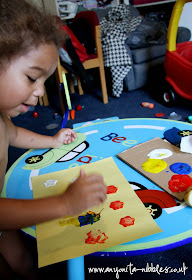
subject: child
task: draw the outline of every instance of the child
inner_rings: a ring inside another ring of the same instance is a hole
[[[63,144],[68,144],[75,140],[76,136],[75,132],[70,129],[62,129],[53,136],[45,136],[34,133],[22,128],[14,126],[10,119],[11,118],[28,111],[29,106],[36,106],[39,97],[43,96],[44,90],[44,82],[54,71],[57,65],[58,57],[58,49],[63,38],[58,30],[53,23],[51,18],[42,13],[23,0],[0,0],[0,112],[0,135],[1,139],[0,152],[0,190],[3,186],[8,157],[8,146],[11,145],[16,147],[29,148],[57,148]],[[26,279],[32,275],[30,272],[32,265],[29,255],[22,243],[18,229],[29,226],[60,217],[67,216],[76,215],[85,210],[106,200],[106,187],[101,176],[95,175],[86,176],[82,169],[79,178],[69,186],[65,193],[61,195],[43,199],[29,200],[18,200],[14,199],[0,198],[0,228],[1,232],[0,241],[0,252],[13,271]]]

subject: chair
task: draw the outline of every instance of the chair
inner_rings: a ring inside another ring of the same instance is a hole
[[[103,61],[103,57],[102,50],[100,34],[100,27],[97,15],[94,11],[84,11],[77,13],[73,21],[74,22],[78,19],[83,18],[86,20],[90,27],[94,35],[95,41],[95,43],[96,53],[88,55],[88,59],[86,60],[82,63],[85,70],[96,68],[99,68],[100,80],[101,84],[102,98],[104,104],[108,103],[108,97],[106,83],[105,73]],[[56,77],[58,88],[61,105],[61,109],[64,113],[63,97],[60,89],[60,83],[64,82],[63,78],[63,74],[67,74],[68,72],[61,64],[59,60],[56,71]],[[78,84],[79,94],[83,94],[83,90],[81,86],[80,78],[76,78],[78,79]],[[72,88],[73,84],[70,84],[70,88]]]
[[[38,98],[39,104],[42,106],[48,106],[49,104],[48,98],[46,90],[46,88],[44,88],[44,95],[43,96]]]

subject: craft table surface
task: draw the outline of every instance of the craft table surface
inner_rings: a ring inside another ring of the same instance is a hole
[[[118,159],[116,155],[133,146],[147,141],[156,137],[164,138],[164,132],[174,127],[182,131],[192,131],[192,125],[188,123],[162,119],[114,119],[110,120],[93,122],[89,125],[80,124],[75,126],[74,131],[85,134],[85,144],[81,145],[86,149],[81,152],[80,148],[71,153],[76,157],[68,157],[68,160],[63,162],[55,162],[43,168],[30,170],[23,169],[26,164],[25,160],[32,156],[42,155],[49,151],[50,154],[52,150],[30,150],[21,156],[12,166],[8,171],[6,175],[4,187],[2,193],[2,197],[21,199],[32,199],[33,197],[31,182],[31,177],[77,166],[94,162],[112,156],[118,167],[129,182],[134,182],[132,186],[141,186],[145,189],[163,191],[153,183],[123,162]],[[191,217],[192,213],[192,208],[187,206],[185,203],[180,203],[179,206],[163,208],[162,213],[155,221],[163,231],[159,233],[124,244],[113,247],[101,252],[97,252],[91,255],[98,256],[124,256],[151,253],[176,247],[192,241]],[[35,226],[23,230],[27,233],[35,237]],[[82,257],[75,260],[75,265],[82,261]],[[75,276],[69,276],[69,278],[76,279]],[[60,159],[63,156],[61,151]],[[71,263],[73,268],[73,261]],[[79,280],[79,273],[77,276]]]

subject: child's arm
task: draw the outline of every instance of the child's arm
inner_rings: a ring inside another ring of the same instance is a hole
[[[42,199],[30,200],[20,200],[14,199],[0,198],[0,230],[4,230],[17,229],[34,225],[57,218],[75,215],[79,214],[93,206],[97,205],[103,202],[106,198],[106,187],[101,176],[95,175],[86,176],[83,170],[81,170],[79,178],[75,182],[71,184],[65,192],[61,195]]]
[[[9,145],[20,148],[30,149],[32,148],[37,149],[54,148],[58,148],[62,146],[62,144],[68,144],[74,141],[76,137],[76,133],[71,129],[62,129],[60,130],[53,136],[39,135],[41,134],[36,133],[20,127],[16,127],[11,121],[8,117],[4,116],[4,120],[5,120],[9,135]]]

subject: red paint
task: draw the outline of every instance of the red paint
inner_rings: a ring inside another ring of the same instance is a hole
[[[135,219],[129,216],[127,216],[125,217],[120,219],[120,220],[119,224],[125,227],[127,227],[133,225],[134,225],[135,221]]]
[[[107,187],[107,194],[112,194],[117,192],[118,188],[113,185],[111,185]]]
[[[113,201],[115,202],[111,202],[110,207],[111,208],[114,210],[117,210],[123,208],[124,203],[120,201]]]
[[[104,234],[106,233],[102,233],[99,229],[98,231],[94,233],[91,231],[87,233],[88,238],[85,241],[86,244],[95,244],[99,243],[100,244],[105,243],[105,241],[109,238]]]
[[[188,187],[192,186],[192,178],[190,176],[186,175],[173,175],[168,183],[169,185],[169,189],[173,192],[179,193],[182,192],[186,191]]]

